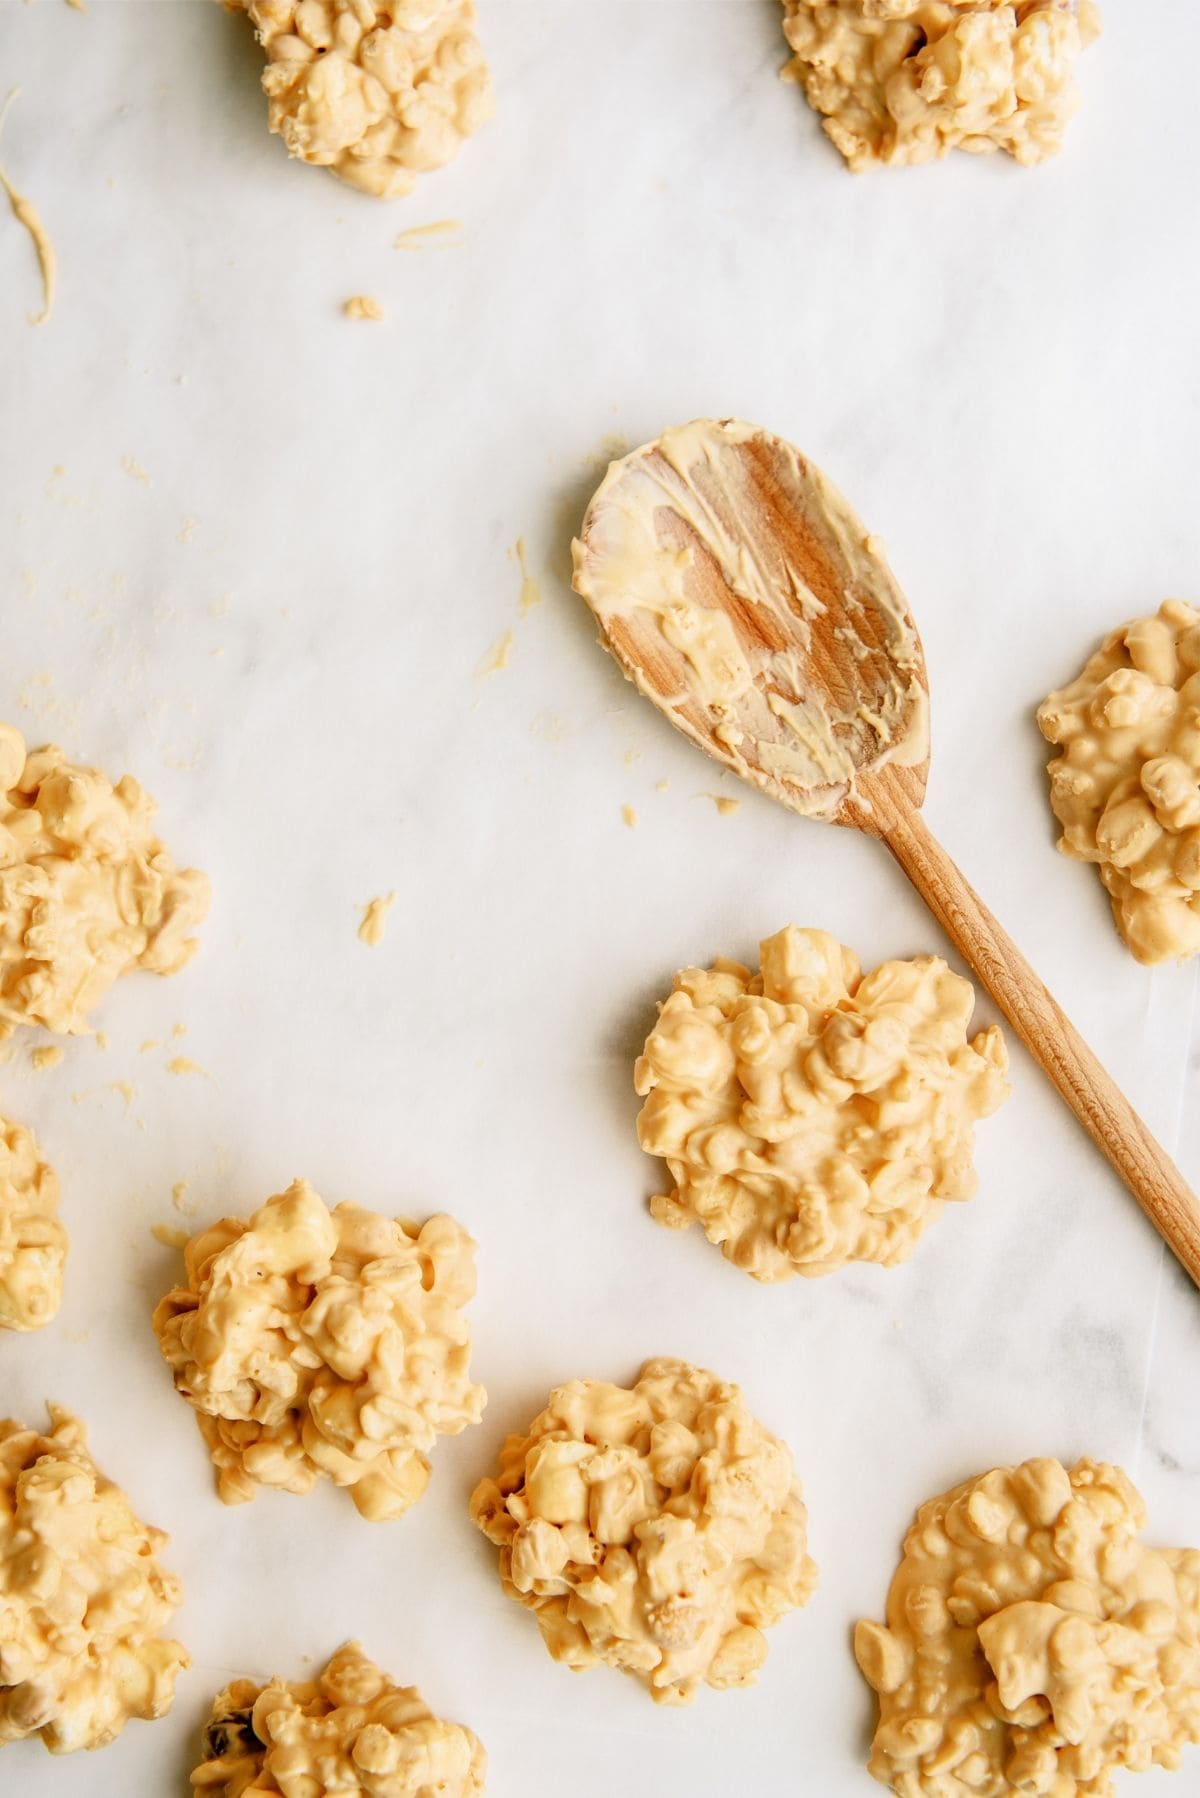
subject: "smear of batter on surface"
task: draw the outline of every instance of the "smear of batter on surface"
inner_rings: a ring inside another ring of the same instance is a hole
[[[182,1229],[165,1224],[157,1224],[151,1227],[151,1234],[158,1242],[167,1247],[183,1251],[189,1240],[188,1233]]]
[[[381,943],[386,931],[388,914],[396,899],[395,890],[385,895],[373,898],[363,909],[363,915],[357,933],[360,940],[368,946],[375,947]]]
[[[350,297],[344,302],[343,311],[346,317],[355,320],[379,322],[385,317],[384,310],[380,302],[371,296],[361,294]]]
[[[464,228],[461,221],[456,219],[443,219],[423,225],[410,227],[400,232],[394,240],[393,248],[406,251],[415,251],[430,248],[442,248],[455,247],[465,241]]]
[[[176,1056],[167,1063],[167,1071],[174,1076],[199,1075],[205,1078],[210,1078],[209,1072],[201,1065],[186,1057]]]
[[[37,257],[43,290],[43,306],[40,313],[29,315],[29,322],[36,326],[44,323],[49,318],[55,296],[57,265],[56,254],[48,233],[34,205],[12,185],[4,171],[0,167],[0,182],[7,196],[13,215],[29,234]],[[20,88],[14,88],[8,95],[0,112],[0,132],[10,106],[20,93]]]
[[[638,820],[638,816],[635,808],[632,805],[626,804],[621,807],[621,815],[623,821],[627,827],[632,828],[636,826]]]
[[[33,1049],[30,1055],[30,1062],[35,1071],[43,1071],[54,1067],[60,1064],[64,1058],[64,1052],[62,1048],[56,1045],[46,1045]]]
[[[126,473],[140,484],[148,487],[152,485],[152,478],[143,465],[133,455],[124,455],[122,459],[121,466]]]
[[[517,539],[513,551],[518,561],[522,577],[518,606],[520,615],[525,616],[542,601],[543,595],[538,581],[531,576],[528,564],[525,540],[522,536]]]
[[[475,672],[475,680],[485,680],[508,666],[515,644],[514,634],[511,628],[505,630],[501,636],[485,653],[477,665]]]

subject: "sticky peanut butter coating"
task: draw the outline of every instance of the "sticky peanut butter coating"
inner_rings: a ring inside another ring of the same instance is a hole
[[[445,165],[494,111],[490,78],[475,31],[475,0],[226,0],[228,9],[247,13],[268,61],[261,81],[268,100],[268,122],[293,157],[323,167],[366,194],[389,199],[410,192],[419,173]]]
[[[1100,34],[1100,15],[1091,0],[802,0],[784,0],[784,34],[794,54],[783,73],[800,84],[833,144],[855,172],[877,165],[919,164],[944,156],[954,147],[981,154],[1003,149],[1022,164],[1036,164],[1057,153],[1079,100],[1073,74],[1081,52]]]
[[[113,784],[98,770],[69,762],[61,748],[51,745],[28,752],[19,731],[0,724],[0,1039],[10,1036],[19,1025],[39,1025],[58,1034],[85,1033],[90,1012],[119,976],[138,968],[170,975],[185,965],[198,945],[191,933],[206,916],[210,898],[208,877],[194,869],[180,870],[153,828],[155,803],[129,774]]]
[[[1153,616],[1132,620],[1110,634],[1071,684],[1049,695],[1037,711],[1039,729],[1061,751],[1049,764],[1051,806],[1063,829],[1058,846],[1065,855],[1095,864],[1109,894],[1116,927],[1137,960],[1146,963],[1189,957],[1200,951],[1200,610],[1180,600],[1167,600]]]
[[[162,1636],[183,1595],[178,1581],[157,1560],[169,1538],[137,1519],[125,1494],[99,1471],[88,1453],[83,1425],[62,1408],[50,1405],[50,1433],[43,1435],[11,1419],[0,1421],[0,1746],[37,1734],[53,1754],[102,1747],[117,1737],[130,1719],[162,1718],[171,1707],[177,1675],[190,1662],[181,1645]]]
[[[397,1518],[423,1494],[430,1476],[429,1454],[440,1434],[455,1434],[479,1420],[487,1394],[469,1379],[470,1331],[462,1309],[475,1292],[474,1242],[457,1222],[443,1213],[418,1226],[344,1203],[331,1211],[307,1183],[300,1180],[265,1203],[248,1221],[225,1219],[190,1239],[184,1250],[186,1280],[159,1303],[152,1321],[178,1390],[191,1404],[216,1469],[219,1496],[230,1505],[252,1499],[264,1485],[302,1495],[324,1474],[348,1490],[360,1514],[374,1522]]]
[[[635,1088],[646,1099],[636,1125],[643,1149],[664,1159],[676,1186],[650,1201],[656,1221],[677,1229],[697,1222],[728,1259],[761,1282],[825,1274],[858,1259],[892,1265],[906,1260],[945,1201],[967,1200],[977,1188],[972,1156],[974,1123],[997,1109],[1008,1093],[1006,1048],[997,1026],[967,1037],[974,1000],[973,987],[936,956],[886,962],[865,976],[852,952],[825,932],[788,927],[762,943],[759,974],[727,959],[679,973],[635,1069]]]
[[[869,1763],[869,1772],[904,1798],[1005,1798],[1013,1792],[1046,1798],[1112,1798],[1111,1770],[1179,1767],[1183,1746],[1200,1740],[1200,1551],[1147,1548],[1138,1538],[1146,1523],[1142,1500],[1121,1469],[1085,1459],[1069,1469],[1045,1458],[991,1471],[923,1504],[905,1539],[904,1554],[888,1595],[885,1625],[860,1621],[854,1634],[857,1663],[879,1698],[880,1715]]]
[[[680,1360],[648,1360],[632,1388],[581,1379],[556,1389],[526,1434],[507,1438],[496,1478],[482,1481],[471,1498],[471,1518],[500,1551],[499,1570],[504,1591],[534,1612],[549,1653],[576,1671],[603,1663],[635,1676],[659,1703],[688,1704],[702,1683],[721,1690],[751,1684],[768,1652],[764,1630],[809,1599],[816,1583],[816,1567],[806,1552],[806,1511],[788,1448],[748,1413],[738,1387]]]
[[[257,1798],[269,1794],[292,1798],[313,1798],[336,1793],[339,1798],[474,1798],[485,1791],[486,1756],[482,1744],[468,1728],[436,1718],[415,1688],[401,1688],[369,1660],[358,1643],[350,1641],[333,1656],[314,1682],[290,1682],[276,1676],[263,1686],[247,1679],[235,1681],[216,1696],[202,1743],[202,1763],[191,1773],[192,1790],[209,1798]]]

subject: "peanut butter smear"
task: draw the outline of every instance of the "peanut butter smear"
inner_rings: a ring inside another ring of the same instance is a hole
[[[752,1684],[769,1650],[764,1630],[810,1599],[818,1572],[807,1552],[805,1507],[789,1449],[748,1412],[738,1387],[683,1361],[665,1358],[647,1361],[632,1389],[581,1379],[555,1389],[527,1432],[505,1440],[497,1478],[482,1481],[471,1498],[471,1518],[499,1550],[501,1587],[533,1612],[550,1655],[576,1670],[605,1663],[640,1680],[657,1703],[688,1704],[702,1683],[719,1690]]]
[[[261,1794],[337,1793],[342,1798],[477,1798],[485,1789],[486,1756],[482,1744],[468,1728],[436,1718],[415,1688],[401,1688],[369,1660],[358,1643],[350,1641],[333,1656],[314,1682],[289,1682],[277,1676],[262,1686],[249,1679],[236,1680],[216,1696],[202,1742],[203,1763],[190,1775],[192,1788],[210,1798],[249,1798]]]
[[[1073,75],[1079,55],[1101,32],[1095,0],[784,0],[784,33],[794,54],[782,73],[802,86],[825,131],[852,170],[928,162],[958,148],[977,153],[1004,150],[1024,165],[1036,164],[1057,153],[1079,101]]]
[[[827,478],[787,443],[739,420],[700,420],[665,431],[655,443],[612,464],[591,502],[573,552],[575,589],[589,604],[624,672],[682,731],[737,773],[810,816],[832,817],[854,791],[857,777],[891,762],[916,766],[928,757],[928,712],[920,645],[905,602],[872,538]],[[780,506],[791,514],[795,557],[781,525]],[[838,591],[830,591],[830,570],[837,570]]]
[[[879,1698],[880,1717],[868,1766],[872,1776],[906,1798],[997,1798],[1017,1792],[1056,1798],[1111,1798],[1114,1769],[1179,1768],[1183,1746],[1200,1740],[1200,1550],[1148,1548],[1138,1539],[1147,1519],[1141,1498],[1121,1469],[1086,1459],[1069,1468],[1045,1458],[990,1471],[922,1505],[905,1539],[903,1558],[888,1593],[886,1625],[860,1621],[853,1640],[858,1665]]]
[[[35,326],[43,324],[49,318],[55,297],[57,273],[57,258],[51,239],[34,204],[14,187],[4,171],[0,167],[0,182],[7,196],[13,216],[29,233],[37,258],[43,291],[43,305],[41,313],[29,315],[29,322]],[[20,89],[12,89],[0,110],[0,132],[11,103],[18,97]]]
[[[15,727],[0,724],[0,1040],[22,1025],[39,1025],[60,1035],[85,1033],[88,1013],[118,977],[138,967],[168,976],[184,966],[198,946],[191,932],[207,915],[210,893],[208,878],[196,869],[179,869],[152,827],[156,805],[129,774],[114,784],[96,769],[68,762],[63,750],[51,744],[29,752]]]

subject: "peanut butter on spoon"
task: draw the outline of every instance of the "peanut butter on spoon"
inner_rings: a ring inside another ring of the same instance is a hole
[[[920,638],[879,545],[824,475],[789,443],[742,421],[696,420],[613,462],[588,507],[574,551],[574,587],[596,615],[604,642],[628,678],[690,739],[729,769],[793,811],[864,831],[883,840],[979,978],[1197,1284],[1200,1280],[1200,1205],[1181,1175],[921,819],[929,762],[928,687]]]

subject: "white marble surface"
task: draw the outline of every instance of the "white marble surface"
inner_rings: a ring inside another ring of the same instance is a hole
[[[978,1134],[981,1194],[931,1231],[910,1266],[760,1290],[699,1239],[655,1229],[642,1208],[656,1176],[634,1141],[630,1061],[678,964],[753,946],[789,918],[834,929],[867,959],[945,947],[882,850],[747,797],[731,819],[709,803],[716,775],[619,680],[564,579],[568,540],[613,434],[634,443],[694,414],[737,412],[791,436],[824,465],[887,544],[928,646],[936,736],[927,816],[1191,1176],[1200,1182],[1195,968],[1138,969],[1117,942],[1095,877],[1055,855],[1032,707],[1117,620],[1200,586],[1196,71],[1200,14],[1193,0],[1111,0],[1065,156],[1039,173],[964,157],[922,172],[851,179],[778,69],[782,39],[770,0],[485,0],[483,28],[501,110],[455,166],[389,208],[289,162],[266,131],[249,34],[207,1],[91,0],[90,11],[0,3],[0,80],[24,88],[4,131],[7,171],[40,205],[61,257],[60,299],[48,327],[25,327],[37,294],[28,242],[5,216],[0,234],[2,713],[157,792],[171,846],[212,872],[216,901],[199,956],[178,980],[128,979],[58,1070],[33,1075],[22,1042],[0,1071],[3,1110],[33,1123],[60,1172],[73,1247],[64,1313],[43,1335],[0,1341],[1,1408],[33,1418],[49,1393],[86,1415],[99,1461],[173,1537],[169,1558],[188,1588],[177,1629],[195,1657],[172,1715],[80,1764],[23,1744],[3,1753],[2,1788],[47,1798],[180,1793],[208,1696],[233,1673],[300,1672],[350,1634],[488,1743],[495,1798],[860,1795],[871,1708],[848,1651],[854,1618],[877,1613],[916,1502],[995,1461],[1035,1454],[1118,1458],[1142,1485],[1157,1541],[1200,1541],[1200,1304],[1124,1192],[1019,1050],[1010,1105]],[[483,1426],[440,1448],[428,1498],[399,1525],[371,1528],[332,1490],[225,1511],[147,1324],[176,1262],[150,1235],[184,1178],[195,1217],[244,1211],[302,1171],[329,1200],[460,1215],[480,1239],[476,1369],[492,1394]],[[659,1711],[631,1681],[555,1668],[465,1516],[468,1489],[559,1378],[632,1376],[644,1356],[666,1351],[716,1366],[794,1447],[823,1578],[812,1606],[779,1626],[758,1688]],[[180,1023],[208,1077],[173,1078],[140,1044]],[[448,216],[464,223],[458,247],[398,253],[396,231]],[[356,941],[357,906],[393,887],[399,898],[380,949]],[[1200,1794],[1200,1753],[1180,1773],[1125,1780],[1128,1790]],[[510,667],[481,683],[475,666],[506,627],[516,632]],[[339,306],[354,291],[384,302],[384,324],[349,324]],[[520,535],[545,601],[518,618]]]

